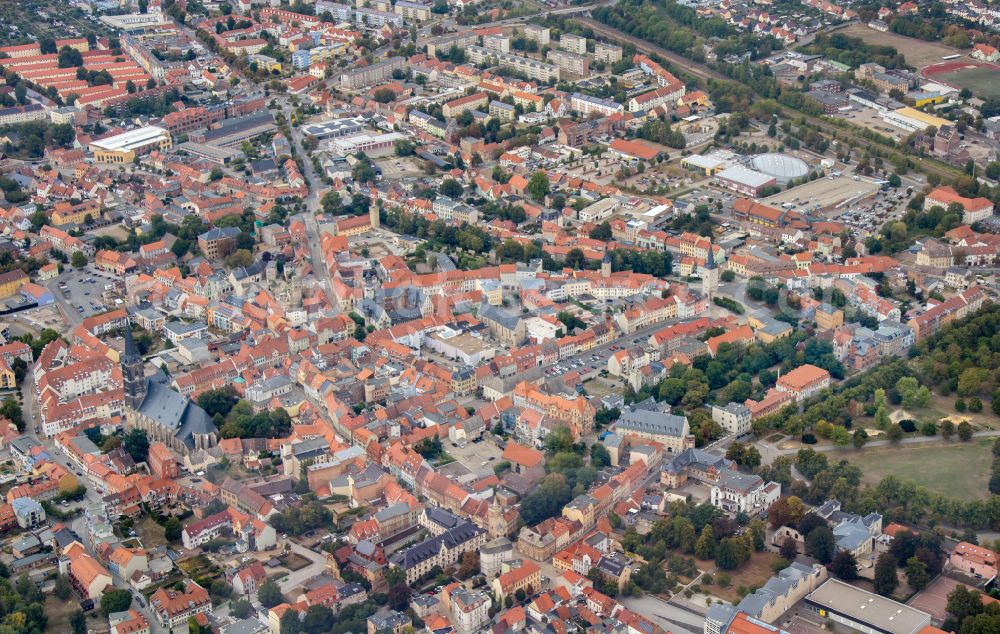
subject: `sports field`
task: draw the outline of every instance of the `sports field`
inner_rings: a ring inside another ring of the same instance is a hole
[[[1000,98],[1000,68],[989,65],[970,65],[944,72],[929,74],[930,79],[959,88],[967,88],[976,96],[983,99]]]
[[[987,483],[990,471],[992,439],[983,439],[966,443],[955,440],[947,443],[910,447],[903,445],[892,447],[867,449],[859,452],[851,451],[835,454],[837,459],[845,458],[862,469],[865,482],[875,485],[885,476],[890,475],[915,482],[931,491],[966,500],[987,498]]]
[[[888,32],[881,32],[870,28],[863,24],[855,23],[837,31],[841,33],[861,39],[868,44],[882,46],[891,46],[904,56],[908,65],[921,69],[928,65],[941,62],[943,57],[958,54],[966,54],[967,52],[934,42],[928,42]]]

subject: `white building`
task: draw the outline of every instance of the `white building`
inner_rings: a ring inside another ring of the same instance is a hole
[[[780,485],[775,482],[765,482],[759,475],[745,474],[730,470],[725,470],[720,475],[718,480],[711,490],[711,504],[729,514],[734,515],[745,513],[752,516],[759,514],[765,510],[780,497]]]

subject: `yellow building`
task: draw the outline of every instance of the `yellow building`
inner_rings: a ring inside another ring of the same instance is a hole
[[[914,96],[914,104],[916,108],[919,108],[929,104],[939,104],[944,102],[945,96],[939,93],[921,93]]]
[[[824,330],[834,329],[843,325],[844,321],[844,314],[842,310],[831,305],[827,304],[822,304],[816,308],[815,313],[817,328]]]
[[[681,164],[684,168],[700,172],[706,176],[713,176],[726,167],[726,163],[718,159],[709,156],[695,155],[690,155],[682,159]]]
[[[0,275],[0,299],[8,297],[19,292],[22,286],[30,281],[28,275],[22,271],[17,269]]]
[[[93,220],[101,219],[102,215],[100,205],[92,203],[88,204],[82,203],[78,205],[56,205],[51,215],[52,225],[59,226],[70,223],[80,225],[85,224],[88,215]]]
[[[540,589],[541,575],[539,566],[531,560],[524,560],[520,567],[504,573],[492,581],[492,588],[498,601],[502,603],[508,596],[512,596],[519,590],[523,590],[527,594],[531,594],[535,590]]]
[[[12,389],[17,387],[15,375],[12,369],[5,359],[0,356],[0,388]]]
[[[154,150],[168,150],[172,145],[171,135],[166,129],[156,126],[147,126],[95,141],[91,142],[90,148],[96,162],[125,164],[133,162],[137,156],[143,155]]]

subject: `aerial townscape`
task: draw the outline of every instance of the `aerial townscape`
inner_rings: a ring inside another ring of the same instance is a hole
[[[1000,634],[1000,94],[1000,0],[164,0],[0,0],[0,634]]]

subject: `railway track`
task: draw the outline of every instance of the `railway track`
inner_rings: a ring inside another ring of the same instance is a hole
[[[588,26],[595,32],[605,37],[629,42],[638,50],[647,54],[653,53],[675,64],[685,72],[689,73],[701,79],[708,79],[725,80],[729,79],[725,75],[703,65],[693,62],[678,54],[609,26],[588,17],[576,17],[572,19]]]
[[[695,62],[659,46],[588,17],[581,16],[572,18],[589,27],[596,33],[604,37],[630,43],[638,50],[647,54],[655,54],[671,62],[684,72],[703,80],[711,79],[725,81],[736,81],[723,74],[700,63]],[[906,149],[889,147],[867,138],[850,128],[843,128],[832,125],[815,116],[809,115],[782,105],[781,110],[785,117],[795,119],[803,117],[812,125],[827,135],[837,134],[838,138],[863,148],[874,145],[886,151],[907,155]],[[960,170],[929,158],[918,159],[918,169],[928,174],[934,174],[944,179],[952,179],[962,174]]]

